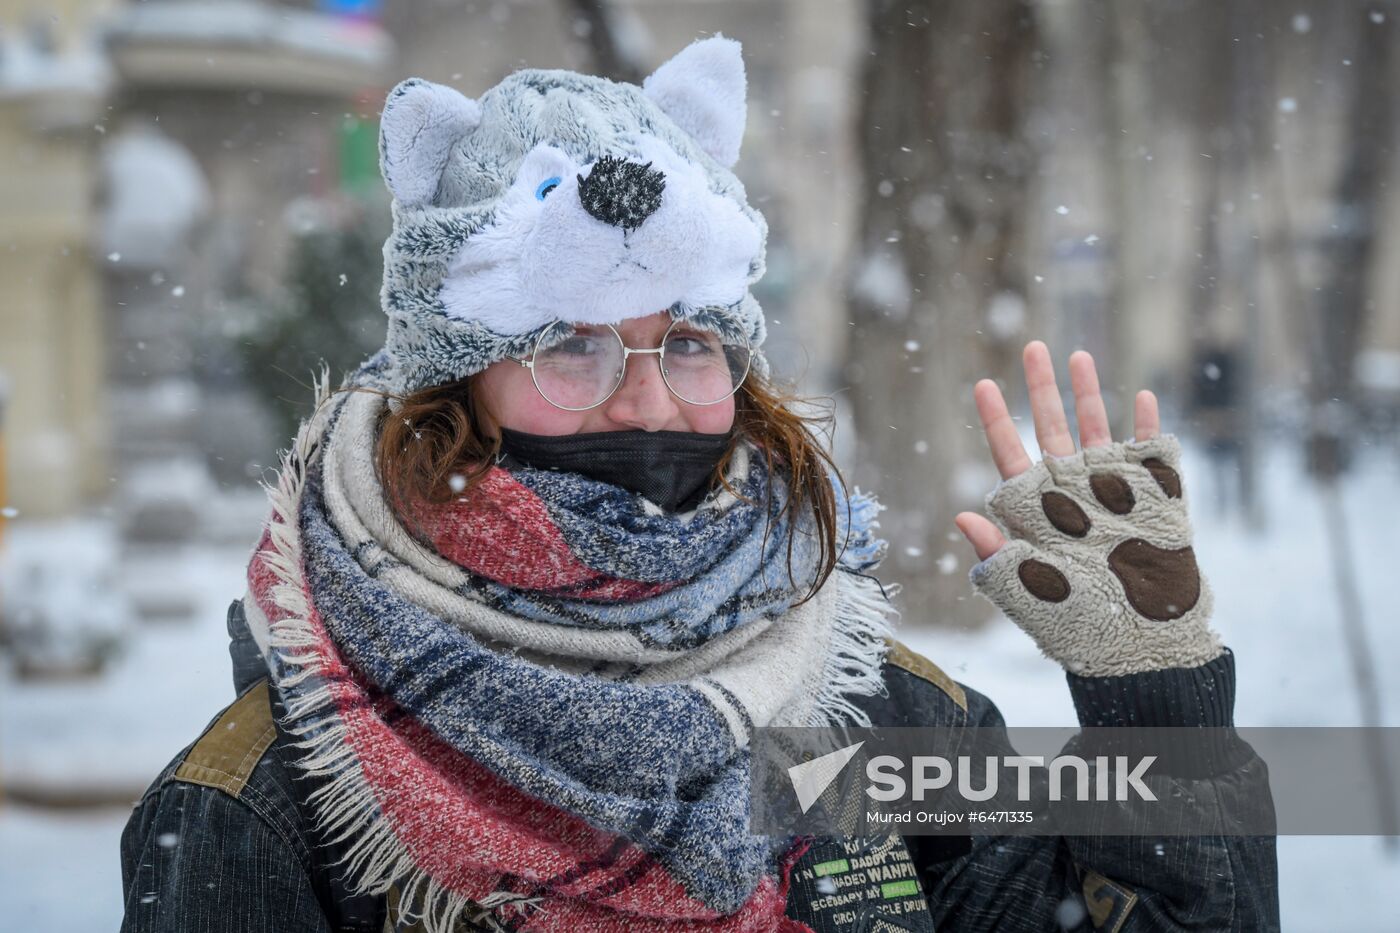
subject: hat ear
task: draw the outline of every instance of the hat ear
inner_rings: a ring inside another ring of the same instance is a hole
[[[380,165],[383,176],[395,200],[406,206],[423,206],[435,196],[454,144],[481,122],[480,103],[451,88],[414,77],[397,84],[387,97],[380,121]]]
[[[737,162],[746,121],[746,81],[740,42],[717,35],[692,43],[661,66],[643,81],[643,91],[679,126],[691,135],[706,152],[728,169]]]

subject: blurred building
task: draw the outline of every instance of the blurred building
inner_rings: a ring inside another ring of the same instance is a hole
[[[10,390],[4,414],[6,461],[0,468],[9,490],[3,504],[27,514],[55,514],[102,493],[108,486],[107,452],[109,434],[102,404],[107,324],[101,306],[101,286],[91,233],[96,226],[99,134],[93,129],[102,119],[111,75],[87,25],[103,4],[76,2],[44,6],[7,0],[0,4],[0,230],[0,278],[5,292],[0,311],[0,371]]]
[[[120,430],[113,449],[132,492],[119,502],[119,515],[129,534],[145,541],[177,537],[198,526],[196,509],[219,483],[249,483],[283,440],[275,437],[266,413],[245,386],[229,347],[247,307],[272,296],[283,271],[299,203],[337,195],[347,170],[352,176],[375,158],[373,137],[361,137],[358,151],[343,148],[341,127],[364,103],[382,97],[392,58],[392,42],[364,4],[321,3],[316,10],[249,0],[169,0],[121,7],[100,24],[114,75],[110,117],[111,153],[104,250],[123,259],[104,266],[113,336],[108,357],[112,420]]]
[[[344,126],[384,93],[394,46],[368,4],[324,2],[311,9],[256,0],[153,0],[147,3],[77,2],[43,5],[13,1],[2,4],[5,44],[0,60],[0,245],[0,269],[9,292],[0,324],[0,366],[12,388],[7,420],[10,505],[26,516],[69,514],[130,478],[138,489],[199,492],[230,476],[248,481],[247,459],[272,445],[262,412],[235,383],[218,339],[231,324],[235,298],[266,293],[280,274],[296,204],[338,190],[345,170],[360,179],[375,160],[373,133],[347,141]]]

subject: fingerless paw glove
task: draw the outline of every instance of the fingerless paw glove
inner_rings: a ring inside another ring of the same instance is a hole
[[[986,510],[1008,539],[996,553],[970,568],[972,584],[1033,638],[1045,654],[1080,676],[1111,676],[1178,667],[1196,667],[1219,656],[1224,651],[1219,637],[1208,625],[1213,605],[1211,590],[1196,564],[1180,467],[1180,446],[1174,435],[1164,434],[1142,441],[1121,441],[1107,446],[1086,448],[1065,459],[1047,455],[1030,469],[1001,483],[986,497]]]

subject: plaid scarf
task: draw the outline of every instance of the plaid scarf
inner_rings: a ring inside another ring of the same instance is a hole
[[[303,425],[270,493],[272,513],[249,568],[248,617],[303,750],[300,767],[328,780],[309,798],[319,825],[333,840],[349,840],[345,869],[354,889],[378,894],[396,886],[401,903],[417,904],[428,931],[448,931],[464,915],[502,930],[807,929],[784,918],[789,870],[804,842],[749,834],[748,743],[757,725],[867,724],[850,699],[882,690],[878,667],[894,611],[866,570],[878,564],[886,546],[872,532],[879,506],[868,495],[838,496],[845,546],[839,570],[804,604],[819,556],[814,536],[799,528],[788,576],[783,474],[760,468],[761,454],[745,443],[725,476],[741,497],[719,487],[691,514],[664,514],[640,497],[579,475],[493,466],[482,483],[446,506],[421,506],[407,528],[384,499],[373,465],[374,438],[388,405],[374,392],[349,391],[330,398],[323,393],[316,415]],[[375,386],[373,363],[355,377],[360,386]]]

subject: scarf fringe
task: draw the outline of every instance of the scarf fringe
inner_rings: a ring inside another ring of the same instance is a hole
[[[275,576],[270,597],[286,616],[269,624],[269,666],[275,670],[288,721],[305,723],[289,729],[297,738],[294,744],[307,752],[296,764],[307,774],[331,779],[309,796],[318,829],[332,845],[354,837],[352,845],[336,864],[345,868],[349,889],[356,894],[382,895],[398,885],[403,916],[411,922],[421,920],[426,933],[450,933],[462,917],[481,908],[493,912],[512,903],[537,908],[540,899],[498,890],[477,901],[450,889],[417,867],[407,847],[395,836],[346,738],[348,727],[338,712],[329,682],[306,691],[297,690],[313,678],[326,677],[323,660],[315,650],[321,644],[311,620],[312,607],[301,576],[302,556],[297,527],[299,502],[305,486],[309,462],[319,449],[323,416],[331,395],[328,369],[324,368],[314,382],[315,408],[312,416],[303,422],[290,449],[282,456],[276,486],[264,483],[272,510],[267,529],[270,546],[256,555]],[[421,913],[403,906],[422,903]],[[477,919],[495,924],[493,915]]]
[[[840,558],[841,564],[855,570],[863,571],[876,566],[883,560],[889,544],[876,535],[874,529],[879,527],[878,514],[888,508],[871,494],[861,492],[857,486],[848,498],[849,514],[844,517],[847,536]],[[852,537],[848,533],[851,528],[865,529],[858,536]]]
[[[889,546],[875,534],[878,513],[887,508],[872,495],[855,488],[848,498],[849,511],[845,518],[845,529],[864,529],[858,536],[847,535],[836,572],[843,574],[835,611],[838,621],[833,634],[833,649],[824,668],[823,688],[818,695],[811,726],[871,725],[868,715],[852,701],[853,697],[887,694],[880,668],[901,616],[892,599],[902,590],[898,583],[883,585],[875,578],[861,572],[881,563]]]
[[[884,587],[873,577],[838,569],[836,573],[842,574],[836,607],[838,622],[833,631],[833,644],[824,669],[823,686],[817,697],[811,726],[853,725],[867,728],[871,724],[869,716],[853,702],[852,698],[886,693],[880,666],[889,646],[887,639],[893,637],[900,614],[890,598],[900,590],[894,583]]]

